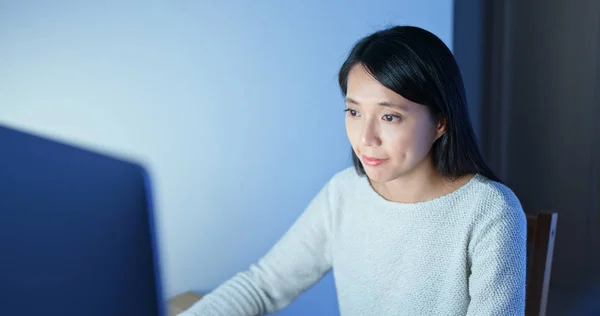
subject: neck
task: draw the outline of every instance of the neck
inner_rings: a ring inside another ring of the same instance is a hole
[[[449,193],[455,190],[471,178],[466,176],[456,180],[452,181],[443,177],[434,166],[431,159],[425,159],[422,164],[416,167],[409,172],[393,180],[386,182],[371,182],[372,187],[383,197],[388,200],[393,202],[408,203],[414,203],[431,200]]]

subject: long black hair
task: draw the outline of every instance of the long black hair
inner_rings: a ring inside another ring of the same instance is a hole
[[[374,33],[359,40],[352,49],[339,71],[339,84],[344,96],[346,96],[348,74],[353,66],[360,64],[381,84],[410,101],[427,106],[431,115],[437,119],[445,119],[446,131],[432,146],[433,164],[443,176],[453,179],[472,173],[483,175],[491,180],[500,182],[485,162],[480,152],[469,116],[461,73],[452,53],[441,39],[430,32],[414,26],[394,26]],[[352,159],[356,170],[361,177],[366,174],[363,165],[352,150]]]

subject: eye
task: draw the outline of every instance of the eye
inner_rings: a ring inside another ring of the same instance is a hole
[[[343,111],[346,112],[351,116],[354,117],[358,116],[358,112],[357,111],[353,109],[348,108]]]
[[[396,115],[391,114],[387,114],[383,116],[383,120],[384,120],[388,122],[400,121],[401,119],[401,117]]]

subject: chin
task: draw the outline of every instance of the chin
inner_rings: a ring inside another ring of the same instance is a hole
[[[383,183],[391,181],[397,178],[397,171],[381,166],[373,167],[363,164],[363,167],[368,178],[373,181]]]

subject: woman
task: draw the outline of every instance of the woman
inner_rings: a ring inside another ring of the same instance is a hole
[[[259,315],[281,310],[333,268],[341,315],[523,315],[525,306],[526,249],[526,218],[518,199],[492,172],[482,159],[469,119],[461,74],[451,52],[436,35],[416,27],[398,26],[379,31],[360,40],[353,48],[339,73],[339,83],[346,102],[346,130],[352,149],[354,166],[335,174],[316,196],[291,228],[265,256],[246,271],[233,277],[181,315]]]

